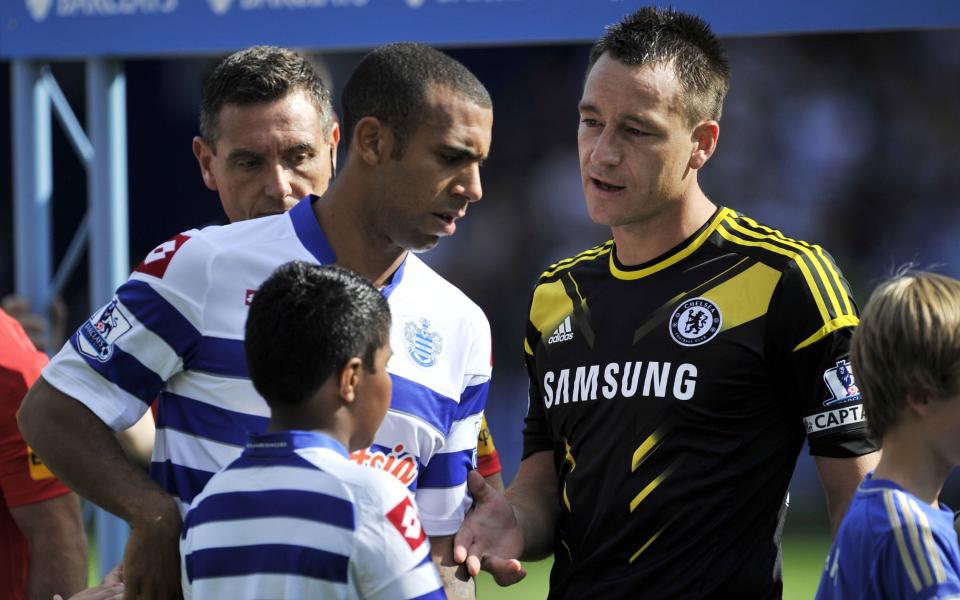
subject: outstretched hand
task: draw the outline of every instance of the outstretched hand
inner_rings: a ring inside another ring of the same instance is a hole
[[[99,586],[89,588],[71,596],[68,600],[122,600],[124,594],[123,575],[123,564],[119,562],[105,577]],[[65,600],[60,594],[55,594],[52,600]]]
[[[468,488],[474,499],[474,504],[454,538],[454,561],[465,565],[470,576],[476,576],[481,569],[490,573],[501,587],[513,584],[525,578],[526,572],[518,559],[522,553],[524,544],[522,531],[511,504],[493,488],[474,470],[468,474]]]

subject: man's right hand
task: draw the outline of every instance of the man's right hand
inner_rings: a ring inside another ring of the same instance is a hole
[[[471,576],[476,576],[481,569],[491,573],[498,584],[504,586],[513,584],[524,578],[526,573],[518,559],[522,555],[524,544],[523,533],[510,503],[483,479],[475,470],[468,473],[468,488],[474,499],[474,504],[454,538],[454,561],[465,565]]]
[[[149,520],[131,522],[130,527],[130,535],[125,549],[122,572],[125,590],[124,599],[177,599],[182,597],[181,590],[179,540],[182,523],[178,509],[172,499],[169,506],[161,513]]]
[[[110,428],[85,405],[52,386],[41,376],[34,384],[21,405],[19,424],[24,438],[56,476],[83,496],[130,523],[131,531],[124,558],[124,598],[163,599],[180,598],[179,543],[181,520],[178,503],[165,490],[152,481],[144,470],[128,460]]]

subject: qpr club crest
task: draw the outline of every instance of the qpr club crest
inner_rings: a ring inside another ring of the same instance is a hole
[[[131,324],[118,306],[118,302],[115,297],[98,315],[96,314],[81,326],[77,335],[77,347],[82,354],[101,362],[107,362],[112,356],[115,342],[131,329]]]
[[[701,297],[688,300],[680,304],[673,313],[669,322],[670,335],[674,341],[683,346],[697,346],[708,342],[720,331],[722,324],[722,315],[717,305],[711,300]]]
[[[442,352],[443,343],[442,338],[436,331],[431,329],[431,324],[427,319],[422,318],[417,322],[409,322],[405,323],[403,332],[405,347],[408,354],[414,362],[423,367],[431,367],[436,364],[438,355]]]

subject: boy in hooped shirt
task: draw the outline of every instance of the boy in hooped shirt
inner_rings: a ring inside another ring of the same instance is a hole
[[[359,598],[394,599],[445,598],[410,492],[386,472],[357,465],[347,458],[348,452],[369,446],[390,404],[392,385],[385,368],[391,353],[389,342],[390,312],[386,299],[367,280],[344,268],[294,261],[279,267],[255,293],[246,322],[245,347],[251,380],[271,408],[271,421],[265,434],[251,435],[242,456],[214,475],[186,513],[181,541],[182,579],[185,598]]]
[[[851,503],[827,559],[816,599],[907,598],[929,599],[960,598],[960,555],[953,513],[937,500],[944,482],[954,465],[960,464],[960,281],[941,275],[907,271],[880,285],[868,302],[852,341],[851,358],[870,430],[882,443],[882,457],[874,472],[868,474]]]

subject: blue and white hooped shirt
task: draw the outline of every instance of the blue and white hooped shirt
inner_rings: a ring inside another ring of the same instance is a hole
[[[311,208],[312,197],[285,214],[181,233],[152,250],[110,301],[83,324],[42,373],[55,388],[79,400],[116,431],[132,426],[158,397],[157,433],[150,475],[186,508],[214,473],[240,456],[248,434],[264,431],[270,410],[249,381],[243,346],[244,327],[249,304],[260,284],[279,266],[294,259],[329,264],[336,259]],[[465,477],[475,463],[476,442],[491,376],[491,346],[489,324],[480,307],[410,253],[384,291],[392,312],[391,344],[395,352],[387,367],[394,384],[392,404],[371,448],[353,455],[355,462],[379,468],[394,475],[414,492],[426,532],[432,536],[454,534],[471,503]]]
[[[251,435],[242,456],[214,475],[187,511],[180,543],[182,587],[186,599],[300,598],[406,600],[445,599],[438,572],[430,556],[430,546],[417,515],[410,492],[394,478],[378,470],[358,466],[347,459],[347,451],[339,441],[319,432],[292,431]]]

